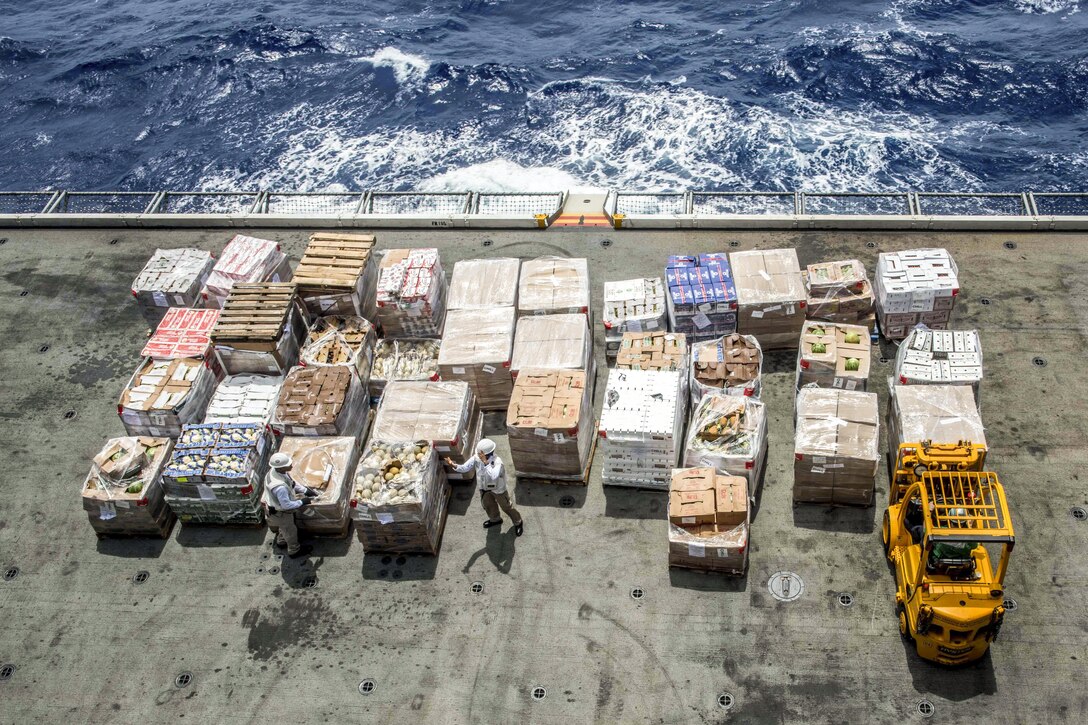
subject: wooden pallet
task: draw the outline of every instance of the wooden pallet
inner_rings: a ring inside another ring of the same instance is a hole
[[[273,341],[277,339],[288,319],[297,298],[297,286],[293,283],[239,283],[232,288],[210,337],[213,342],[224,342],[239,341],[254,342]]]
[[[375,238],[370,235],[316,232],[311,235],[309,244],[291,278],[303,289],[332,289],[353,290],[367,267],[375,244]]]
[[[587,457],[587,462],[581,476],[560,476],[513,472],[513,477],[519,481],[523,480],[535,483],[572,486],[587,486],[594,458],[599,436],[594,434],[592,438],[590,450]],[[599,429],[599,419],[594,429]]]

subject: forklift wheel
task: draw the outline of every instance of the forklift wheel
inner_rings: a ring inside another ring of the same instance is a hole
[[[882,542],[884,546],[886,555],[890,556],[890,519],[889,512],[886,510],[883,517],[881,532]]]
[[[912,641],[913,637],[910,634],[907,616],[904,605],[900,604],[897,607],[897,614],[899,630],[902,637],[908,641]]]

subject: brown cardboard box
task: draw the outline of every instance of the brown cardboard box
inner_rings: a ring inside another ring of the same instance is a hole
[[[807,321],[803,328],[798,358],[796,388],[811,384],[850,390],[866,390],[871,362],[871,348],[868,330],[862,326],[814,321]],[[858,370],[847,370],[847,360],[858,360]],[[820,345],[823,352],[816,352]]]
[[[588,264],[586,258],[571,258],[548,256],[526,261],[521,265],[517,306],[518,315],[544,315],[560,313],[577,313],[590,314],[590,290]]]
[[[516,378],[521,370],[526,368],[545,369],[572,369],[587,370],[592,356],[592,338],[585,313],[571,314],[555,314],[523,317],[517,321],[510,366],[512,375]]]
[[[747,483],[744,478],[733,476],[715,476],[716,524],[728,527],[734,527],[746,521],[748,516],[748,498]]]
[[[702,490],[671,491],[669,501],[669,518],[672,523],[679,525],[689,526],[715,523],[717,514],[716,509],[714,487]]]
[[[737,290],[738,308],[738,332],[751,335],[758,339],[763,350],[796,348],[801,327],[805,318],[806,295],[795,250],[781,249],[730,253],[730,261]]]
[[[879,458],[879,416],[877,395],[871,393],[806,387],[800,390],[797,399],[794,476],[794,502],[853,504],[864,498],[858,491],[868,491],[871,500]]]
[[[522,371],[515,384],[507,414],[506,423],[512,461],[519,475],[523,475],[585,482],[583,476],[588,463],[590,445],[596,433],[592,425],[592,405],[586,385],[587,375],[582,371],[557,371],[528,369]]]
[[[889,451],[897,451],[901,443],[917,443],[928,440],[935,444],[953,444],[964,441],[987,446],[986,435],[971,387],[959,385],[893,385],[891,389],[889,416],[893,424],[889,429]]]
[[[489,309],[450,310],[447,314],[445,333],[441,345],[438,361],[440,374],[443,380],[460,380],[469,384],[479,401],[480,406],[486,410],[504,409],[508,406],[513,387],[513,379],[510,371],[515,322],[515,311],[513,307],[494,307]]]
[[[697,403],[708,392],[758,396],[760,392],[760,380],[763,357],[759,342],[753,336],[735,333],[713,340],[696,343],[693,347],[692,384],[692,400]]]
[[[285,379],[272,418],[273,428],[282,435],[315,436],[356,436],[360,434],[367,404],[363,389],[352,368],[345,366],[293,368]]]
[[[686,372],[687,344],[685,335],[680,333],[659,332],[628,332],[624,333],[617,356],[616,369],[649,370],[681,370]]]

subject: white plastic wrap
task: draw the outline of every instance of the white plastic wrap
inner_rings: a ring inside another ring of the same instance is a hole
[[[135,534],[162,535],[173,519],[164,501],[159,475],[172,449],[172,441],[167,438],[137,437],[124,437],[109,440],[94,460],[90,471],[82,486],[82,503],[92,527],[100,534]]]
[[[132,283],[131,289],[141,313],[152,329],[156,327],[170,307],[203,307],[200,292],[208,277],[215,261],[209,252],[191,248],[175,249],[157,249],[151,258]]]
[[[363,317],[355,316],[329,316],[319,318],[312,324],[300,352],[300,364],[307,366],[347,365],[355,369],[364,388],[368,385],[374,358],[377,336],[371,323]]]
[[[798,349],[795,384],[797,390],[811,383],[821,387],[867,391],[872,353],[868,329],[862,326],[809,320],[804,323]]]
[[[586,370],[592,357],[592,338],[589,332],[586,314],[557,314],[520,318],[517,324],[510,367],[515,377],[521,369],[575,369]]]
[[[681,382],[685,375],[680,371],[645,371],[612,369],[609,374],[599,426],[601,439],[598,444],[602,461],[602,480],[604,484],[666,490],[669,485],[672,469],[676,466],[683,441],[682,431],[686,416],[687,402]]]
[[[588,264],[586,258],[568,258],[552,256],[546,256],[524,262],[521,268],[517,309],[519,315],[540,315],[562,313],[589,313],[591,303]]]
[[[898,385],[890,383],[889,427],[889,451],[897,451],[900,444],[916,444],[926,441],[936,444],[956,444],[962,441],[987,446],[985,431],[971,388],[966,386],[950,385]]]
[[[520,260],[512,258],[481,259],[463,260],[455,263],[449,287],[448,310],[485,309],[496,307],[514,307],[517,301],[520,267]]]
[[[133,374],[121,395],[118,408],[120,417],[130,436],[177,437],[183,425],[196,422],[203,418],[217,380],[203,360],[192,358],[181,358],[170,360],[155,360],[147,357]]]
[[[963,385],[971,388],[977,400],[980,396],[980,387],[983,377],[983,355],[980,337],[976,330],[948,331],[930,330],[922,324],[910,331],[899,347],[896,358],[894,379],[898,385]]]
[[[268,422],[279,395],[283,380],[281,376],[269,376],[244,374],[227,377],[219,383],[211,397],[204,420],[205,423],[226,422],[230,421],[264,423]]]
[[[369,384],[370,396],[379,396],[387,383],[394,380],[435,380],[439,379],[438,358],[441,344],[439,340],[431,339],[384,339],[377,342]]]
[[[436,451],[425,441],[398,443],[371,441],[361,457],[353,482],[353,517],[367,551],[396,551],[401,545],[417,550],[435,539],[448,497],[448,486],[441,475]],[[398,544],[397,540],[402,537],[414,540]]]
[[[423,440],[434,446],[441,456],[449,456],[461,464],[474,453],[476,442],[471,439],[479,413],[469,386],[465,382],[453,381],[429,382],[395,381],[387,384],[378,406],[371,435],[374,440],[389,442],[409,442]]]
[[[794,468],[794,502],[868,505],[872,502],[879,459],[879,421],[878,398],[874,393],[821,388],[811,386],[800,389],[797,398]]]
[[[450,310],[446,318],[445,331],[438,358],[440,375],[443,380],[458,380],[468,382],[483,408],[488,410],[505,409],[509,401],[513,385],[510,369],[515,323],[514,307],[494,307],[489,309]]]
[[[349,502],[352,492],[352,484],[359,450],[356,439],[352,437],[306,437],[286,436],[281,440],[279,452],[292,456],[293,465],[290,474],[295,481],[318,491],[319,496],[296,517],[298,528],[302,531],[326,534],[345,534],[349,516]]]
[[[708,393],[760,398],[763,354],[758,340],[753,336],[734,333],[714,340],[698,342],[693,345],[689,375],[692,405],[696,405]]]
[[[240,282],[282,282],[289,276],[290,270],[286,263],[286,255],[281,252],[277,242],[239,234],[234,236],[228,243],[209,274],[202,293],[206,303],[210,307],[221,308],[234,284]]]
[[[956,263],[945,249],[929,248],[879,254],[875,284],[876,309],[882,335],[890,339],[903,339],[916,324],[922,323],[933,329],[944,329],[947,325],[959,291],[958,270]]]
[[[638,279],[604,282],[604,307],[602,316],[606,339],[606,352],[611,356],[618,352],[620,340],[625,332],[643,333],[668,330],[668,319],[665,298],[666,288],[661,278],[638,278]]]
[[[859,260],[840,260],[809,265],[803,275],[808,295],[807,316],[811,320],[862,325],[872,331],[874,320],[874,294],[864,266]]]
[[[730,260],[737,292],[738,310],[738,332],[756,336],[764,350],[791,349],[796,347],[801,327],[804,321],[807,297],[794,248],[773,250],[759,250],[730,253]]]
[[[414,249],[395,249],[382,252],[376,293],[377,319],[386,337],[441,337],[447,301],[447,286],[436,247]]]
[[[743,477],[747,480],[750,491],[754,491],[761,473],[767,450],[767,424],[764,405],[757,398],[706,394],[693,412],[685,446],[684,461],[685,466],[711,466],[723,473]]]

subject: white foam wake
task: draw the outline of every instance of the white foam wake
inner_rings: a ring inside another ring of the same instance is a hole
[[[421,80],[426,74],[431,64],[427,59],[421,56],[406,53],[394,47],[384,47],[369,56],[359,58],[358,62],[366,62],[377,68],[387,68],[391,69],[397,82],[402,85]]]

